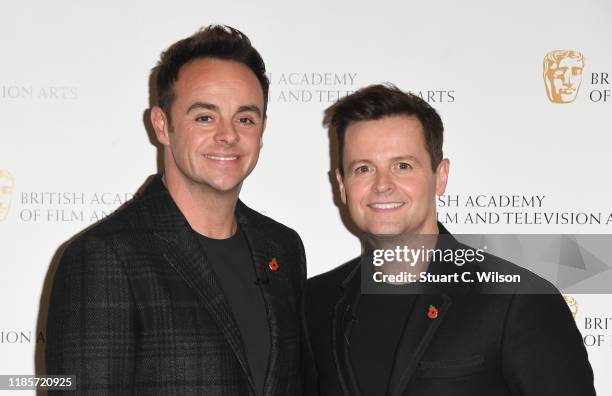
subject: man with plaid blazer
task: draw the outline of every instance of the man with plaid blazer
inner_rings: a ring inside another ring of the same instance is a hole
[[[54,278],[47,328],[46,362],[48,374],[76,375],[77,392],[102,394],[301,395],[304,387],[305,338],[300,308],[306,277],[305,257],[301,241],[296,232],[246,207],[238,198],[242,183],[257,163],[266,117],[268,86],[264,63],[245,35],[228,26],[211,26],[173,45],[163,55],[155,71],[158,102],[151,110],[151,121],[159,141],[164,147],[164,173],[153,177],[135,200],[69,243]],[[207,249],[238,236],[245,255],[235,262],[223,261],[237,252]],[[224,277],[227,268],[240,274],[246,282]]]

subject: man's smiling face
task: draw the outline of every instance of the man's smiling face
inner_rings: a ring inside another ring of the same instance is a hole
[[[263,90],[254,73],[246,66],[238,62],[206,58],[192,61],[181,68],[177,80],[174,85],[170,120],[158,114],[158,138],[167,149],[166,167],[174,167],[179,172],[174,172],[187,182],[219,192],[238,192],[244,179],[251,173],[258,160],[262,135],[265,125]]]
[[[352,219],[357,227],[367,234],[378,236],[396,236],[416,234],[437,234],[435,195],[443,194],[448,176],[448,160],[442,160],[434,173],[424,139],[423,127],[417,117],[400,115],[387,117],[377,120],[354,122],[347,127],[344,140],[343,162],[344,172],[343,177],[337,169],[336,174],[340,187],[342,201],[347,205]]]

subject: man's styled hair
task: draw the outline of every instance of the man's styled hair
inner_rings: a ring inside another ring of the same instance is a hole
[[[261,56],[251,43],[247,36],[235,28],[225,25],[211,25],[201,29],[194,34],[173,44],[161,54],[161,58],[154,70],[156,74],[157,105],[162,108],[166,115],[170,120],[170,108],[174,99],[173,92],[173,86],[178,78],[180,68],[186,64],[196,59],[209,58],[239,62],[245,65],[254,73],[262,88],[264,99],[264,107],[263,112],[265,117],[268,102],[269,80],[267,76],[264,62]]]
[[[365,87],[341,99],[325,110],[323,125],[337,135],[339,160],[338,168],[344,176],[343,161],[343,152],[345,133],[348,126],[354,122],[376,120],[391,116],[416,116],[423,126],[424,138],[434,172],[443,157],[443,123],[436,110],[418,96],[411,93],[405,93],[392,84],[378,84]]]

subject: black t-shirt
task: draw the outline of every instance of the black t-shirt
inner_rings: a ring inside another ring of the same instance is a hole
[[[382,395],[386,394],[391,373],[396,355],[395,354],[406,325],[407,319],[411,313],[416,298],[415,294],[364,294],[360,296],[355,319],[350,337],[350,343],[349,352],[356,379],[363,395]]]
[[[262,292],[256,277],[255,270],[249,246],[243,233],[238,229],[234,235],[227,239],[212,239],[197,233],[196,234],[204,250],[208,262],[212,267],[226,297],[241,334],[250,369],[258,394],[262,394],[268,362],[270,346],[270,333],[266,308]]]

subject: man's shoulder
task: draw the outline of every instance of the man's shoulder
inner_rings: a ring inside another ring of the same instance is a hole
[[[282,237],[292,238],[299,237],[296,231],[282,223],[249,207],[241,201],[238,201],[237,206],[237,212],[239,216],[239,221],[242,220],[247,222],[249,226],[254,228],[275,238]]]
[[[148,193],[146,190],[142,193],[138,193],[130,200],[118,208],[113,212],[104,218],[88,227],[74,236],[68,241],[67,248],[98,242],[103,243],[122,234],[133,233],[135,232],[143,234],[151,230],[153,226],[149,208],[151,201],[155,199],[157,194]]]
[[[320,290],[325,290],[330,287],[339,287],[355,269],[360,264],[360,257],[357,257],[333,269],[321,274],[315,276],[307,280],[308,289],[313,291]]]
[[[560,294],[557,288],[551,282],[530,270],[505,259],[489,253],[483,253],[484,259],[474,266],[474,271],[484,275],[486,277],[488,273],[494,279],[499,279],[498,275],[502,276],[509,281],[516,278],[517,282],[501,283],[485,283],[480,285],[485,288],[490,287],[514,293],[539,294]],[[459,244],[467,249],[473,249],[467,245]]]
[[[314,329],[322,326],[326,326],[326,322],[330,319],[333,308],[341,297],[343,293],[342,284],[349,276],[355,270],[359,272],[357,268],[361,259],[356,258],[329,271],[311,278],[307,280],[306,295],[306,304],[305,308],[306,318],[311,328]]]

